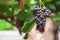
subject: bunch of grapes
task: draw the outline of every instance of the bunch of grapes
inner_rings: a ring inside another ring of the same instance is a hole
[[[35,15],[36,25],[37,27],[35,28],[41,32],[44,32],[45,22],[46,18],[49,17],[49,16],[51,12],[50,10],[45,7],[46,6],[41,7],[38,5],[36,5],[35,9],[33,11],[34,17]]]

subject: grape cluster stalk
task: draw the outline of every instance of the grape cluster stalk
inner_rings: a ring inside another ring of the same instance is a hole
[[[46,18],[50,16],[51,12],[50,10],[45,7],[46,6],[41,7],[38,5],[36,5],[35,9],[33,11],[34,17],[35,15],[36,25],[36,29],[40,32],[44,32],[45,28],[44,30]]]

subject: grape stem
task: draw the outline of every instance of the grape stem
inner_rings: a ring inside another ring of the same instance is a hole
[[[44,6],[45,6],[44,3],[40,0],[39,1],[39,3],[41,7]]]
[[[58,26],[58,24],[50,17],[52,19],[56,26]]]

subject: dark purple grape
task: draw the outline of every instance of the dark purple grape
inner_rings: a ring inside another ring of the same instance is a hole
[[[36,29],[37,29],[41,32],[45,31],[44,30],[44,26],[40,25],[37,25]]]
[[[45,22],[46,18],[50,15],[51,11],[49,10],[44,6],[45,7],[40,7],[38,4],[35,9],[33,11],[35,18],[37,26],[36,24],[37,27],[35,28],[41,32],[44,32]]]

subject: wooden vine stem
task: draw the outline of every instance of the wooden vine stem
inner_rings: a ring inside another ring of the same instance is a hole
[[[24,9],[24,4],[25,0],[18,0],[18,3],[21,9],[22,12]]]

